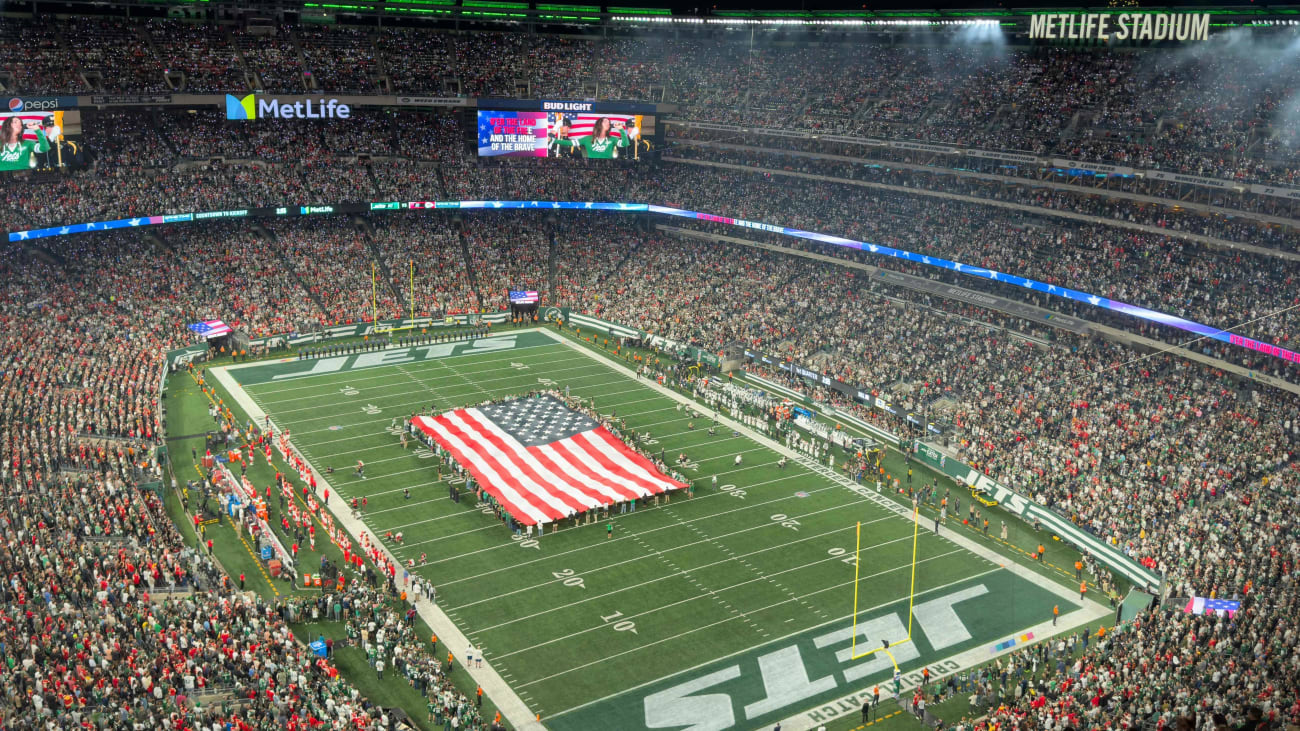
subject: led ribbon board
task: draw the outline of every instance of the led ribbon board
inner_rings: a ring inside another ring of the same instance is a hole
[[[643,203],[556,201],[412,201],[405,204],[405,210],[451,209],[466,210],[593,210],[640,213],[652,213],[740,227],[820,242],[952,271],[968,276],[986,279],[1086,304],[1174,328],[1288,361],[1300,363],[1300,353],[1288,349],[1166,313],[1085,292],[1024,277],[894,248],[800,229],[718,215]],[[281,207],[150,216],[109,221],[70,224],[59,227],[9,232],[9,242],[20,242],[79,233],[220,218],[278,215],[304,215],[323,212],[346,213],[371,212],[373,203],[350,203],[331,206]],[[401,210],[388,201],[382,210]]]

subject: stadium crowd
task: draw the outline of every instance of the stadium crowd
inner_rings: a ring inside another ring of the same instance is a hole
[[[190,342],[184,326],[201,297],[186,293],[187,268],[157,256],[135,235],[109,234],[69,240],[58,260],[6,246],[3,259],[0,422],[0,493],[7,509],[0,523],[0,569],[7,578],[0,586],[3,723],[6,728],[229,728],[389,728],[383,713],[341,680],[332,664],[315,656],[295,638],[273,608],[234,589],[232,581],[203,549],[187,543],[162,506],[163,465],[154,450],[162,441],[157,385],[164,350]]]
[[[302,93],[310,91],[550,98],[599,98],[677,102],[693,120],[1012,150],[1250,182],[1294,183],[1298,150],[1294,133],[1296,66],[1276,61],[1286,56],[1285,39],[1263,36],[1241,44],[1240,32],[1219,34],[1211,43],[1215,52],[1128,53],[1109,49],[1080,54],[1065,48],[1009,49],[998,44],[758,44],[736,39],[646,38],[584,41],[562,36],[480,32],[471,36],[396,28],[277,28],[270,36],[171,19],[82,21],[43,17],[7,22],[0,68],[8,70],[7,88],[20,93],[149,92],[157,91]]]
[[[996,478],[1025,489],[1150,566],[1168,571],[1177,590],[1271,602],[1286,588],[1294,522],[1268,513],[1273,494],[1294,490],[1292,472],[1300,419],[1295,398],[1166,356],[1147,358],[1122,346],[1025,323],[977,308],[921,297],[834,266],[772,251],[688,240],[639,229],[634,221],[593,215],[519,224],[498,215],[465,218],[465,236],[478,250],[466,261],[454,228],[429,227],[429,219],[411,213],[407,218],[376,218],[370,240],[349,221],[325,219],[276,222],[272,252],[239,222],[206,223],[160,230],[180,263],[158,265],[138,233],[67,238],[61,262],[11,249],[6,274],[7,372],[14,391],[6,400],[5,464],[19,464],[6,478],[15,496],[41,485],[65,484],[63,501],[78,496],[77,479],[122,503],[121,530],[131,530],[150,493],[132,488],[157,469],[141,457],[158,438],[153,389],[161,350],[187,342],[183,324],[229,306],[260,333],[369,314],[365,298],[338,293],[365,292],[366,263],[380,250],[394,284],[385,308],[404,302],[400,262],[414,250],[430,250],[454,268],[422,279],[421,286],[450,303],[471,295],[491,307],[513,282],[556,282],[552,301],[709,348],[739,341],[872,388],[901,407],[948,409],[959,453]],[[53,484],[44,452],[109,472]],[[355,713],[357,702],[347,690],[339,702]],[[114,468],[99,467],[99,442]],[[151,523],[155,535],[167,531],[165,519]],[[83,355],[69,361],[80,337]],[[66,521],[79,514],[60,505]],[[260,710],[274,719],[274,703]],[[65,371],[41,364],[62,361]],[[242,282],[271,277],[250,288]]]
[[[1048,728],[1170,726],[1195,713],[1200,727],[1264,719],[1300,724],[1300,653],[1296,649],[1300,403],[1294,395],[1205,366],[886,284],[859,270],[798,256],[810,253],[932,277],[935,271],[746,230],[777,251],[677,237],[625,217],[467,214],[461,222],[419,214],[189,225],[65,238],[47,249],[6,243],[0,265],[0,490],[7,509],[0,521],[1,688],[7,726],[279,728],[387,726],[379,710],[292,635],[287,608],[244,596],[203,549],[187,545],[160,505],[162,422],[156,389],[165,351],[194,341],[185,323],[221,316],[257,337],[372,317],[370,272],[375,272],[381,318],[408,312],[408,262],[418,262],[415,299],[422,315],[502,307],[505,289],[538,289],[545,300],[711,350],[739,343],[856,384],[903,410],[943,415],[953,452],[997,480],[1021,489],[1168,578],[1172,595],[1242,599],[1234,618],[1155,610],[1067,662],[1036,648],[1010,658],[1009,680],[976,679],[992,722]],[[618,40],[611,62],[585,63],[605,48],[579,41],[494,34],[478,40],[406,30],[282,29],[274,42],[175,20],[71,22],[45,19],[0,24],[0,71],[15,89],[153,91],[167,87],[162,68],[184,74],[184,91],[292,90],[395,87],[410,92],[517,95],[516,73],[545,94],[584,96],[586,82],[567,69],[591,66],[602,96],[650,98],[671,74],[688,113],[704,119],[1021,149],[1246,180],[1296,181],[1296,138],[1279,129],[1298,67],[1274,68],[1238,55],[1199,59],[1196,69],[1135,54],[958,50],[761,48]],[[685,164],[588,170],[573,160],[479,166],[466,158],[453,117],[369,114],[365,141],[329,125],[230,126],[213,115],[107,112],[86,139],[102,151],[94,173],[6,185],[0,223],[12,229],[151,214],[346,200],[489,199],[646,200],[852,237],[1076,287],[1294,346],[1297,336],[1295,268],[1265,255],[1203,247],[1179,231],[1296,252],[1296,231],[1026,187],[930,179],[930,174],[682,147],[674,155],[763,169],[741,171]],[[354,583],[348,629],[470,728],[485,725],[405,621]],[[899,419],[774,369],[754,369],[896,432],[907,428]],[[1294,367],[1225,346],[1197,344],[1197,348],[1294,381]],[[1162,234],[1054,218],[1050,209],[1166,228]],[[899,189],[925,188],[1041,209],[1030,213]],[[360,152],[411,158],[367,167],[349,159]],[[800,179],[779,172],[808,172],[894,188]],[[258,162],[214,167],[194,162],[217,156]],[[1097,97],[1085,108],[1071,98],[1081,84]],[[415,68],[419,60],[450,72],[433,78]],[[689,224],[700,232],[735,235],[736,229]]]

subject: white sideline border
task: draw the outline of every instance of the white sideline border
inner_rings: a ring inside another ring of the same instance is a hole
[[[493,701],[505,720],[518,731],[545,731],[544,725],[536,721],[536,715],[494,668],[490,659],[485,657],[482,668],[471,668],[463,663],[464,656],[462,648],[472,646],[470,640],[438,605],[432,607],[426,599],[418,602],[417,612],[444,644],[460,657],[462,667]],[[267,361],[216,367],[207,370],[229,392],[236,403],[258,424],[264,423],[266,415],[231,375],[231,371],[258,365],[268,365]],[[337,524],[342,525],[356,541],[363,532],[369,532],[363,523],[349,514],[336,511],[318,500],[324,509],[329,510]],[[308,464],[316,477],[318,498],[324,490],[332,487],[322,473],[308,459]],[[382,541],[376,541],[376,546],[397,566],[403,565]],[[276,360],[270,363],[292,362],[299,359],[290,357]],[[484,337],[499,337],[520,332],[515,331],[490,335]]]
[[[718,421],[767,448],[789,458],[822,477],[872,501],[903,520],[911,522],[912,517],[906,508],[863,487],[719,412]],[[484,657],[484,668],[465,670],[493,699],[504,718],[521,731],[545,731],[545,726],[535,720],[536,715],[491,665],[490,659]],[[1060,584],[1029,570],[954,530],[944,532],[945,539],[1071,603],[1077,602],[1072,593]],[[650,379],[638,378],[633,369],[545,328],[528,328],[484,336],[499,337],[525,332],[538,332],[600,364],[631,377],[638,383],[686,406],[700,406],[696,402]],[[267,364],[260,362],[215,367],[208,370],[227,390],[238,405],[257,423],[265,421],[265,414],[234,379],[230,371]],[[842,714],[856,712],[860,693],[852,693],[781,721],[781,728],[790,731],[811,731],[821,723],[808,718],[813,712],[826,717],[829,709],[837,709]],[[471,645],[468,638],[438,606],[430,608],[422,601],[418,613],[440,638],[448,638],[462,647]],[[1083,607],[1062,616],[1058,631],[1069,630],[1108,615],[1110,610],[1096,601],[1085,599]],[[1022,648],[1018,645],[996,654],[989,654],[983,645],[944,659],[957,661],[962,669],[967,669]],[[324,506],[355,539],[367,528],[360,521]],[[1044,638],[1049,637],[1053,627],[1050,621],[1024,629]],[[308,461],[317,478],[319,492],[332,486]],[[637,686],[642,687],[689,671],[684,669]],[[397,565],[401,562],[381,543],[377,546]],[[632,687],[598,700],[607,700],[636,690]],[[269,362],[274,363],[295,362],[297,358],[289,357]],[[917,519],[924,529],[924,518]],[[905,680],[904,689],[912,687]]]
[[[907,522],[912,522],[910,511],[886,497],[879,495],[790,449],[719,412],[718,421],[758,443],[797,462],[820,476],[878,504]],[[942,535],[949,541],[1071,603],[1076,602],[1071,591],[1054,581],[1021,567],[1017,563],[952,529]],[[810,714],[816,712],[825,716],[827,707],[833,708],[861,695],[854,693],[827,702],[821,706],[805,710],[780,722],[780,728],[787,731],[810,731],[823,723],[809,719]],[[1108,615],[1111,610],[1096,601],[1085,599],[1082,607],[1061,617],[1057,631],[1069,630]],[[990,654],[986,646],[979,646],[939,661],[953,660],[959,663],[960,669],[968,669],[1023,647],[1017,645],[996,654]],[[547,335],[569,347],[617,371],[629,372],[636,379],[634,370],[572,341],[545,329]],[[639,382],[669,398],[686,405],[697,406],[696,402],[652,380],[636,378]],[[1048,621],[1025,629],[1021,632],[1034,632],[1036,638],[1050,636],[1054,626]],[[679,671],[638,686],[643,687],[689,671]],[[634,688],[607,696],[604,701],[629,692]],[[925,518],[917,516],[916,520],[925,531]],[[859,706],[849,702],[849,712],[856,712]]]

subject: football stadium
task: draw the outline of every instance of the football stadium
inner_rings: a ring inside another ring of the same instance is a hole
[[[0,5],[0,221],[6,235],[0,337],[0,574],[0,729],[692,731],[1033,731],[1280,731],[1300,728],[1300,520],[1300,39],[1300,7],[1256,3],[1088,6],[917,2],[604,6],[497,0],[252,0],[21,0]]]

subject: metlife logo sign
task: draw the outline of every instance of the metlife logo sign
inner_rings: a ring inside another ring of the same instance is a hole
[[[292,101],[284,101],[275,97],[265,97],[259,98],[253,93],[241,98],[227,93],[226,98],[226,119],[231,120],[252,120],[268,118],[289,119],[349,119],[351,115],[350,105],[340,103],[338,99],[296,99]]]

